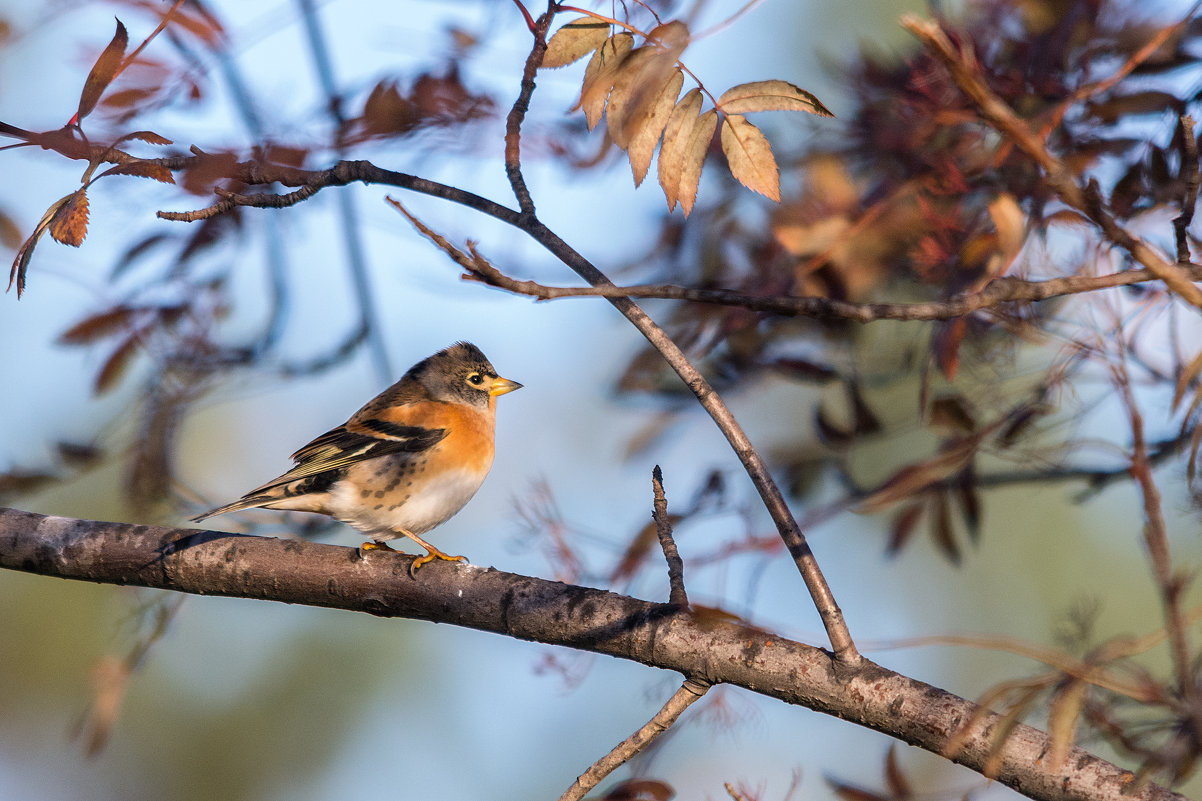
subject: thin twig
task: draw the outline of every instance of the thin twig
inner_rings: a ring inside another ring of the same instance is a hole
[[[659,541],[667,564],[670,587],[669,605],[680,608],[688,608],[688,602],[683,575],[684,566],[673,537],[672,524],[667,512],[666,497],[664,491],[661,467],[657,464],[652,471],[654,503],[653,516]]]
[[[1077,183],[1071,171],[1047,149],[1046,144],[1009,105],[986,84],[973,54],[964,46],[957,46],[937,22],[908,15],[902,18],[902,25],[917,37],[945,66],[961,91],[975,103],[981,116],[1000,133],[1042,167],[1045,180],[1063,202],[1091,219],[1111,243],[1128,251],[1135,260],[1149,269],[1173,291],[1194,306],[1202,308],[1202,290],[1190,282],[1190,275],[1162,257],[1148,244],[1124,228],[1106,208],[1094,183],[1084,189]]]
[[[1180,213],[1173,221],[1176,240],[1177,260],[1179,264],[1187,263],[1190,259],[1188,236],[1188,228],[1192,222],[1198,197],[1199,185],[1199,158],[1193,118],[1187,114],[1179,117],[1182,137],[1181,176],[1185,186],[1185,190]]]
[[[611,773],[646,747],[673,725],[685,709],[705,695],[710,685],[702,681],[687,679],[677,691],[651,719],[637,731],[596,762],[576,779],[574,783],[561,795],[559,801],[579,801]]]
[[[649,284],[619,287],[611,285],[580,287],[549,286],[507,276],[490,264],[484,263],[470,269],[464,278],[541,300],[575,297],[638,298],[668,299],[736,306],[755,311],[828,320],[847,320],[864,323],[885,320],[925,321],[950,319],[1012,303],[1037,301],[1160,280],[1150,269],[1130,270],[1098,276],[1079,275],[1036,281],[1007,276],[994,279],[980,291],[962,294],[944,301],[905,303],[857,303],[824,297],[762,296],[727,290],[703,289],[667,284]],[[1188,266],[1191,278],[1202,281],[1202,264]]]

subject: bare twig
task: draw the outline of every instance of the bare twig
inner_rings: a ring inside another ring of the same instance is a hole
[[[1159,280],[1157,275],[1149,269],[1130,270],[1098,276],[1080,275],[1037,281],[1011,277],[998,277],[978,292],[965,293],[943,301],[908,303],[857,303],[824,297],[760,296],[725,290],[702,289],[666,284],[623,286],[604,285],[585,287],[546,286],[533,281],[514,279],[486,262],[465,267],[468,271],[464,278],[541,300],[573,297],[638,298],[668,299],[736,306],[756,311],[820,319],[842,319],[865,323],[886,319],[910,321],[945,320],[1011,303],[1039,301]],[[1202,281],[1202,265],[1187,265],[1191,278]]]
[[[653,515],[659,541],[667,564],[670,587],[669,604],[679,608],[688,608],[688,601],[684,583],[683,572],[684,567],[673,537],[672,524],[668,515],[661,468],[657,464],[652,471],[654,503]]]
[[[1149,269],[1173,291],[1194,306],[1202,308],[1202,290],[1192,283],[1189,274],[1164,259],[1148,244],[1122,227],[1106,208],[1095,185],[1085,188],[1079,185],[1070,171],[1047,149],[1046,144],[984,80],[974,55],[964,46],[957,46],[937,22],[908,15],[902,18],[902,25],[913,34],[945,65],[958,87],[977,105],[980,116],[1043,168],[1045,180],[1063,202],[1091,219],[1111,243],[1126,250],[1135,260]]]
[[[1118,352],[1111,360],[1112,381],[1121,398],[1128,417],[1132,438],[1130,473],[1141,492],[1144,516],[1143,537],[1152,564],[1153,572],[1160,594],[1178,691],[1192,712],[1194,729],[1202,733],[1202,712],[1193,701],[1198,693],[1187,635],[1186,615],[1182,607],[1182,595],[1186,585],[1183,577],[1174,574],[1161,496],[1152,473],[1143,420],[1131,387],[1131,380],[1126,367],[1126,349],[1121,327],[1116,334]]]
[[[1197,142],[1194,128],[1195,122],[1190,115],[1182,115],[1179,121],[1182,138],[1181,177],[1185,186],[1185,192],[1182,200],[1181,213],[1173,220],[1176,242],[1178,264],[1188,263],[1190,259],[1188,236],[1188,229],[1193,219],[1198,198],[1199,184],[1199,160]]]
[[[860,659],[842,612],[804,536],[766,464],[720,396],[667,333],[650,318],[636,302],[624,297],[608,299],[646,338],[685,383],[725,436],[751,478],[789,551],[805,583],[826,630],[835,658],[844,665],[856,665]],[[613,286],[607,276],[535,217],[532,204],[523,204],[519,227],[593,286]],[[521,92],[508,119],[515,127],[512,141],[507,138],[506,167],[520,203],[525,181],[513,180],[522,176],[516,137],[533,88],[533,74],[545,54],[545,31],[550,22],[549,12],[540,19],[534,45],[527,59]]]
[[[710,687],[708,683],[688,678],[677,691],[647,723],[581,774],[560,797],[559,801],[579,801],[611,773],[645,748],[672,726],[682,713],[692,704],[704,696]]]

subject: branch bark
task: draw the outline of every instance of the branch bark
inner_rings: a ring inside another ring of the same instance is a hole
[[[828,651],[785,639],[748,625],[699,618],[690,611],[598,590],[462,564],[429,564],[416,581],[408,576],[409,555],[373,551],[364,557],[354,548],[198,530],[87,521],[0,508],[0,567],[61,578],[160,588],[195,594],[253,598],[441,622],[635,661],[709,683],[730,683],[776,699],[842,718],[938,754],[977,707],[965,699],[862,659],[855,667],[839,663]],[[1039,801],[1185,801],[1185,797],[1153,784],[1137,786],[1133,774],[1076,747],[1058,770],[1050,770],[1043,758],[1051,745],[1046,733],[1020,724],[1003,745],[996,780]],[[967,736],[953,760],[981,773],[991,755],[991,734],[1000,717],[990,714]]]

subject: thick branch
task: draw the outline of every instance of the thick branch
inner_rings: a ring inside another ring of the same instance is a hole
[[[0,567],[63,578],[162,588],[196,594],[234,596],[367,612],[382,617],[405,617],[448,623],[517,638],[604,654],[680,673],[708,683],[730,683],[770,697],[843,718],[938,754],[976,707],[969,701],[863,660],[854,668],[838,663],[828,652],[745,625],[696,617],[692,612],[602,591],[466,565],[430,564],[414,580],[406,574],[411,556],[377,551],[361,557],[355,548],[193,530],[74,520],[0,508]],[[1021,724],[1004,744],[996,779],[1029,797],[1046,801],[1186,801],[1184,797],[1155,785],[1135,787],[1132,774],[1081,749],[1073,749],[1061,768],[1052,771],[1042,761],[1050,744],[1046,734]],[[954,757],[955,761],[979,772],[984,769],[997,716],[989,714]]]

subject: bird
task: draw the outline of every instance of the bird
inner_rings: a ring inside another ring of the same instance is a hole
[[[458,342],[415,364],[395,383],[355,412],[345,423],[317,437],[291,455],[296,466],[232,502],[191,518],[196,523],[214,516],[252,508],[313,512],[330,516],[372,537],[359,550],[393,550],[384,543],[405,536],[428,551],[411,563],[409,574],[435,559],[465,562],[465,557],[447,555],[420,536],[451,518],[474,496],[491,468],[494,456],[496,398],[524,386],[500,376],[479,348],[469,342]]]

